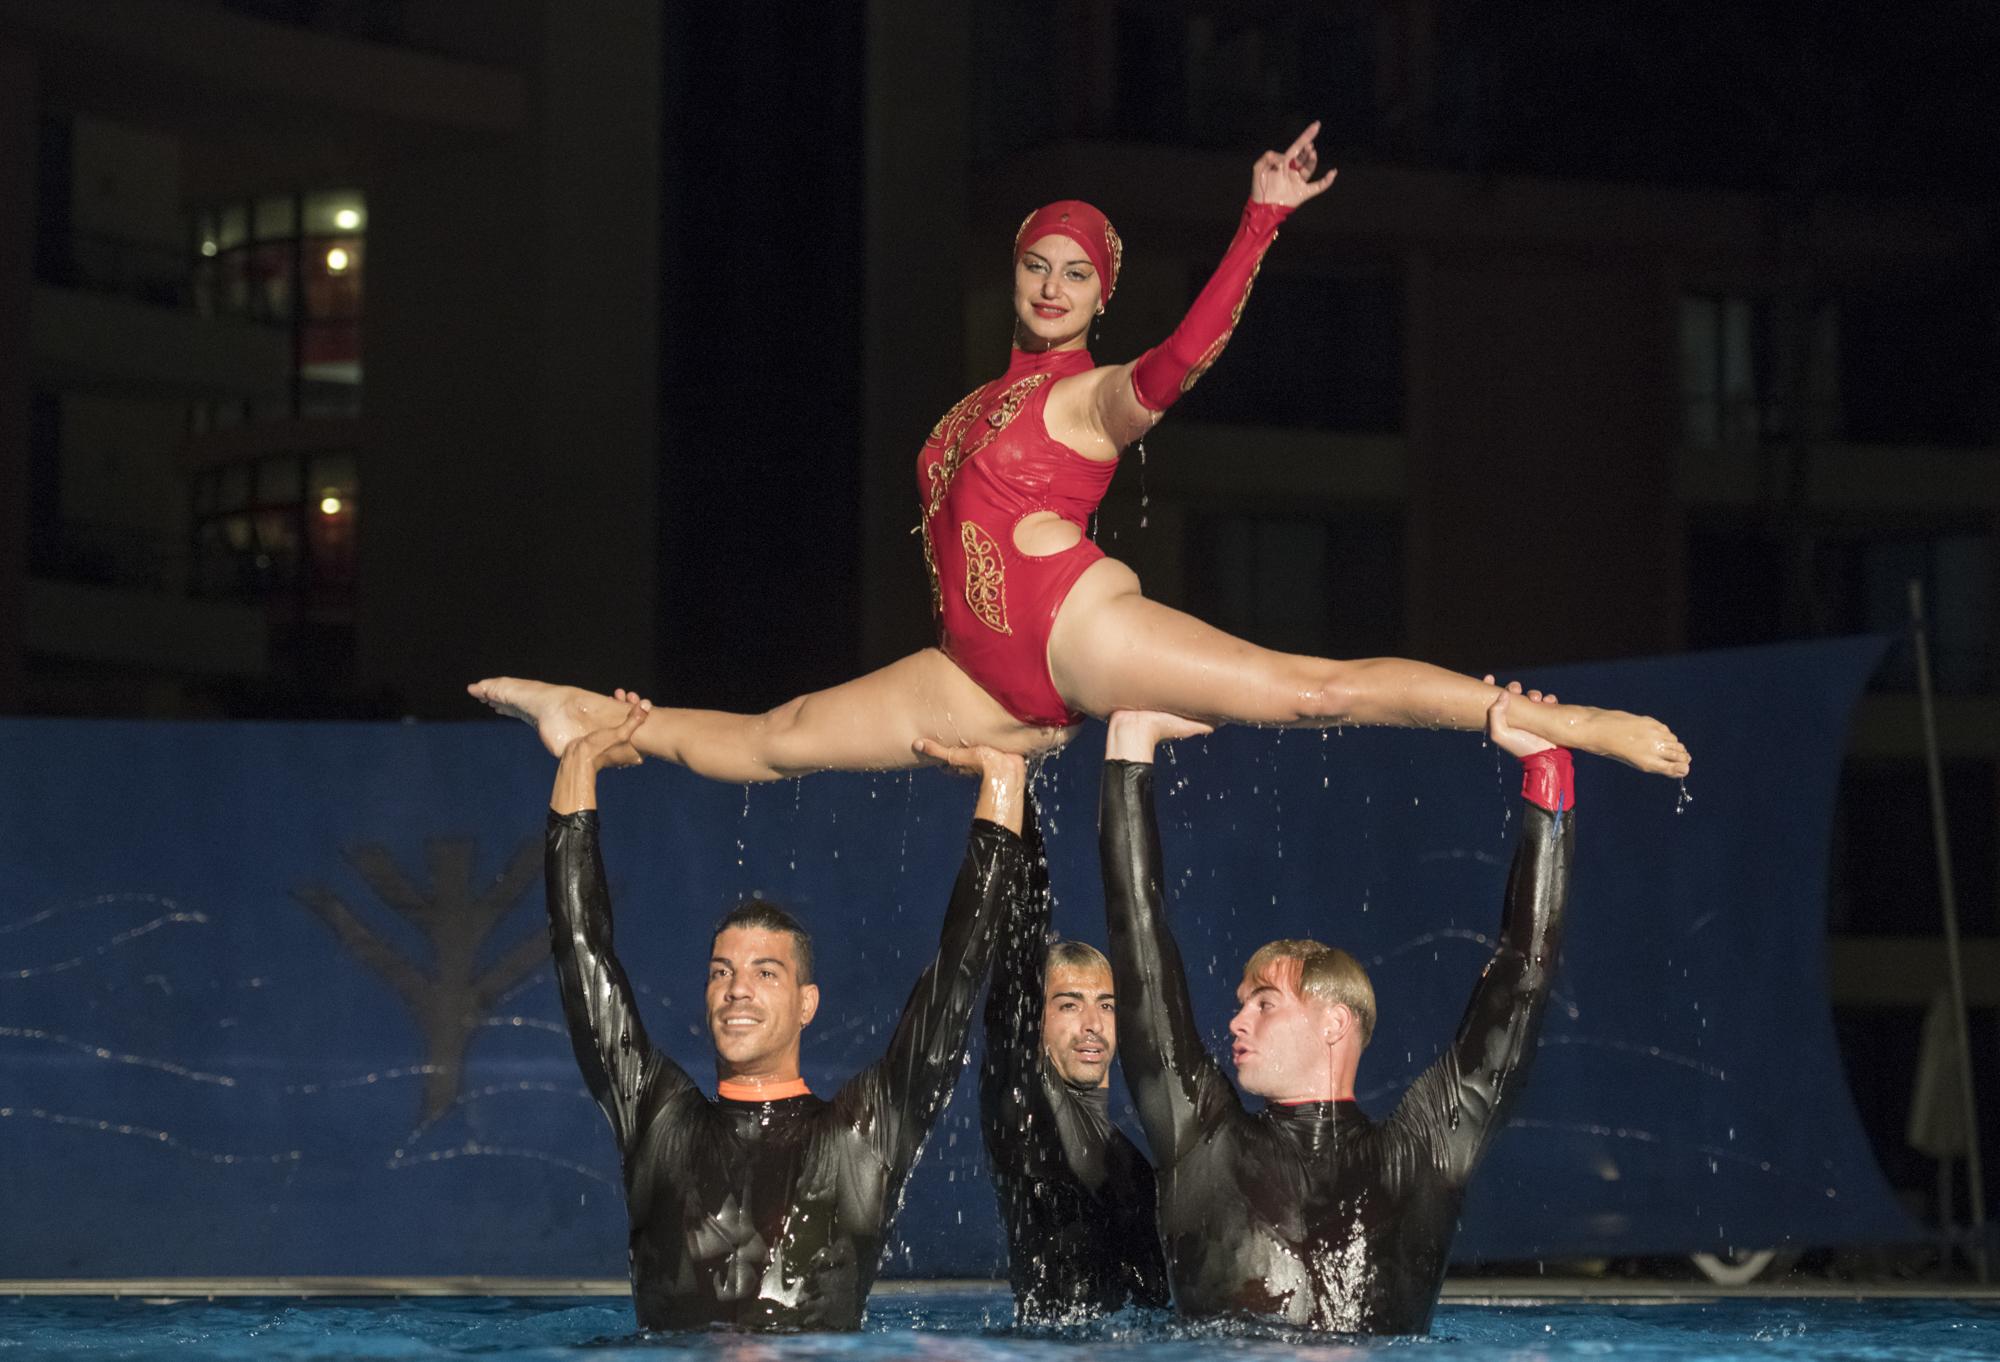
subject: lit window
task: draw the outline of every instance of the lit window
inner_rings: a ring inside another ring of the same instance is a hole
[[[277,403],[265,403],[244,414],[249,421],[356,417],[362,394],[361,329],[366,253],[366,202],[357,189],[274,196],[214,206],[195,215],[190,236],[192,299],[200,314],[245,317],[289,330],[298,362],[292,386]]]

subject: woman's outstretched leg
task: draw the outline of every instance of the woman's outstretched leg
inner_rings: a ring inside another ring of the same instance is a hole
[[[1137,577],[1122,564],[1107,558],[1081,576],[1058,614],[1049,647],[1051,672],[1059,691],[1072,707],[1103,717],[1118,709],[1158,709],[1207,722],[1289,726],[1377,725],[1482,730],[1497,687],[1426,663],[1390,658],[1338,661],[1277,652],[1247,642],[1141,595]],[[1666,726],[1651,718],[1584,706],[1557,704],[1522,706],[1515,724],[1551,742],[1614,758],[1652,774],[1685,775],[1689,754]]]
[[[656,707],[635,736],[635,744],[648,756],[681,764],[705,777],[735,783],[775,780],[822,770],[890,770],[925,764],[912,745],[925,737],[947,746],[982,745],[1029,755],[1062,745],[1069,732],[1020,724],[937,649],[928,649],[839,686],[800,697],[760,714]],[[532,724],[552,754],[559,754],[572,738],[626,712],[628,707],[606,694],[501,676],[472,683],[467,691],[497,711]]]

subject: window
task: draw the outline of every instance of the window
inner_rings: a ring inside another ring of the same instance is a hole
[[[1841,380],[1848,405],[1849,438],[1866,443],[1911,443],[1945,446],[1990,445],[2000,439],[2000,379],[1995,378],[1996,319],[1976,280],[1957,283],[1899,282],[1844,296],[1841,306],[1845,345]]]
[[[1834,823],[1829,908],[1831,930],[1853,934],[1920,935],[1941,930],[1941,900],[1927,769],[1921,758],[1904,760],[1850,758],[1842,772]],[[1962,760],[1946,762],[1941,770],[1962,930],[1978,936],[2000,932],[1993,908],[2000,871],[1999,820],[1993,815],[2000,806],[2000,768],[1990,761]]]
[[[304,621],[344,623],[351,619],[355,571],[355,525],[359,510],[358,479],[353,455],[344,451],[280,454],[208,468],[194,475],[191,491],[194,531],[194,595],[264,601],[289,610]]]
[[[1266,647],[1325,656],[1393,655],[1400,639],[1402,546],[1399,521],[1384,517],[1307,518],[1294,516],[1216,515],[1197,518],[1189,527],[1189,609],[1218,627]]]
[[[1320,147],[1330,163],[1341,151],[1378,141],[1377,56],[1383,19],[1366,5],[1301,5],[1292,0],[1109,0],[1080,7],[1056,27],[1064,40],[1048,41],[1050,7],[1021,0],[981,0],[973,6],[974,82],[972,104],[974,158],[984,162],[1068,137],[1104,138],[1243,151],[1280,145],[1316,117],[1324,122]]]
[[[1781,323],[1788,314],[1769,299],[1713,295],[1691,295],[1682,298],[1678,318],[1684,443],[1700,447],[1753,447],[1763,442],[1797,435],[1785,404],[1788,392],[1800,388],[1808,439],[1837,437],[1840,428],[1839,375],[1840,333],[1838,310],[1828,302],[1809,306],[1803,328]],[[1789,379],[1795,368],[1804,378],[1797,386]]]
[[[1307,276],[1264,272],[1224,355],[1193,389],[1178,412],[1182,419],[1362,432],[1397,432],[1403,425],[1403,296],[1400,279],[1392,276]],[[1208,277],[1204,265],[1200,277],[1190,279],[1190,301]]]
[[[1995,690],[1995,624],[2000,612],[1994,589],[1994,542],[1991,535],[1941,532],[1822,541],[1816,549],[1816,588],[1828,633],[1902,632],[1909,620],[1908,582],[1915,579],[1923,584],[1932,684],[1941,693],[1973,693]],[[1895,648],[1874,679],[1877,690],[1913,691],[1918,683],[1912,649]]]
[[[2000,606],[1993,536],[1973,529],[1895,530],[1808,526],[1802,549],[1781,534],[1746,524],[1691,530],[1688,543],[1688,646],[1696,649],[1757,644],[1807,634],[1904,633],[1909,619],[1908,582],[1923,582],[1933,683],[1939,693],[1990,693],[2000,688]],[[1894,648],[1872,680],[1876,690],[1906,693],[1916,687],[1915,655],[1908,647]]]
[[[352,417],[360,413],[363,371],[361,349],[367,211],[364,197],[356,191],[328,191],[224,204],[196,216],[192,289],[198,310],[207,315],[241,316],[284,327],[292,332],[296,361],[293,388],[280,411],[261,406],[231,414],[249,420]],[[214,428],[233,418],[206,411],[194,417],[197,429]]]

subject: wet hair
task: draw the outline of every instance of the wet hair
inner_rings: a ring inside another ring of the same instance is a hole
[[[1045,989],[1048,977],[1059,968],[1111,972],[1110,963],[1104,954],[1092,945],[1081,941],[1059,938],[1048,945],[1043,976]]]
[[[1346,1005],[1360,1026],[1360,1042],[1364,1049],[1372,1038],[1377,1016],[1374,992],[1366,971],[1348,952],[1310,939],[1284,939],[1271,942],[1254,952],[1244,966],[1244,980],[1267,984],[1330,1004]]]
[[[760,898],[753,898],[738,904],[717,922],[712,933],[712,942],[725,931],[734,928],[749,928],[789,934],[793,938],[796,963],[796,983],[802,986],[814,982],[814,959],[811,935],[793,915],[780,906]]]

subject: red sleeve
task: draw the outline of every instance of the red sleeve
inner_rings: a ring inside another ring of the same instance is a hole
[[[1279,224],[1293,211],[1290,207],[1253,201],[1246,204],[1236,232],[1218,268],[1175,331],[1164,342],[1144,353],[1132,371],[1134,392],[1141,404],[1153,411],[1163,411],[1195,384],[1222,352],[1242,314],[1264,254],[1275,237]]]
[[[1559,814],[1573,809],[1575,805],[1572,755],[1568,748],[1554,747],[1523,758],[1523,797],[1544,810]]]

